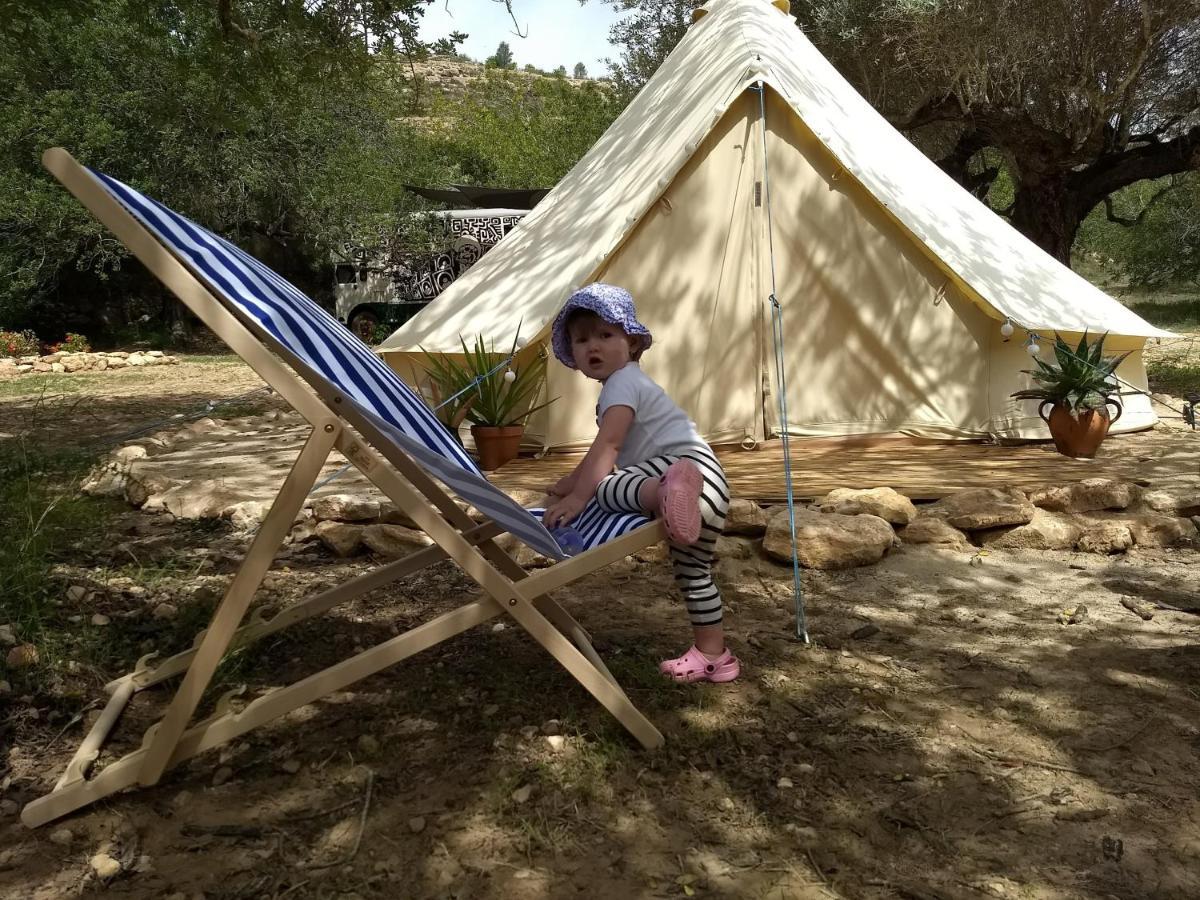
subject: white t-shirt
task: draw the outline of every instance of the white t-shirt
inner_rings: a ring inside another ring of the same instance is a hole
[[[661,455],[677,455],[688,449],[709,449],[685,412],[671,400],[664,390],[642,371],[638,363],[631,361],[604,381],[597,405],[597,425],[609,408],[615,406],[629,406],[634,412],[634,418],[617,459],[617,468],[624,468]]]

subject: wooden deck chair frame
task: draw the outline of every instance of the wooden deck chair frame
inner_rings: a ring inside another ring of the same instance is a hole
[[[652,521],[587,552],[529,574],[493,540],[505,530],[495,523],[476,524],[426,471],[368,420],[321,391],[324,379],[304,380],[286,369],[275,353],[302,377],[312,375],[306,364],[283,347],[269,348],[240,315],[108,193],[93,176],[63,149],[52,148],[43,155],[44,166],[189,308],[313,427],[206,630],[196,636],[193,647],[151,666],[155,653],[142,657],[134,671],[106,685],[109,700],[51,792],[25,805],[21,820],[32,829],[133,785],[155,785],[169,768],[354,683],[499,615],[507,614],[539,643],[647,749],[661,746],[664,737],[630,700],[592,647],[587,633],[548,593],[664,538],[660,524]],[[484,590],[480,597],[304,679],[262,695],[237,712],[230,707],[231,692],[220,699],[212,716],[192,725],[193,715],[225,652],[315,616],[448,557]],[[256,611],[244,623],[251,602],[328,457],[336,448],[432,539],[434,545],[286,608],[267,621]],[[145,731],[141,747],[89,775],[101,749],[133,694],[181,674],[180,684],[162,719]]]

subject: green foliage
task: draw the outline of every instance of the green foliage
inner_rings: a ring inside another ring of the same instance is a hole
[[[424,53],[412,37],[423,0],[366,3],[235,0],[224,20],[211,0],[113,0],[107,3],[57,3],[25,9],[21,34],[0,33],[0,230],[0,323],[62,328],[102,319],[121,325],[129,298],[143,298],[156,313],[162,306],[159,289],[136,267],[126,267],[126,253],[85,209],[41,170],[40,154],[47,146],[65,146],[83,163],[114,175],[243,245],[303,284],[313,284],[331,244],[415,203],[403,194],[403,179],[434,180],[447,171],[427,138],[402,123],[410,104],[397,46]],[[362,27],[368,27],[375,52],[368,53]]]
[[[78,490],[80,480],[91,464],[90,456],[72,452],[45,453],[19,437],[0,443],[0,531],[5,537],[0,543],[0,621],[13,623],[21,634],[29,638],[40,628],[55,594],[63,589],[51,577],[52,566],[84,535],[101,530],[112,510],[108,504],[82,496]]]
[[[431,379],[437,415],[454,431],[464,417],[474,425],[505,426],[522,424],[528,416],[548,405],[552,400],[533,405],[545,384],[547,359],[544,349],[539,346],[535,353],[526,352],[524,362],[516,363],[518,336],[507,354],[499,353],[485,345],[484,337],[479,335],[470,349],[462,338],[462,363],[450,355],[424,353],[426,367]],[[513,364],[503,365],[508,359],[513,359]]]
[[[573,77],[578,80],[587,78],[587,69],[583,62],[578,62],[575,66],[573,72]]]
[[[1039,387],[1014,392],[1011,396],[1016,399],[1030,399],[1053,402],[1065,406],[1073,413],[1090,409],[1104,409],[1108,399],[1120,389],[1112,375],[1129,352],[1113,357],[1102,357],[1105,334],[1089,344],[1086,331],[1076,348],[1072,348],[1060,335],[1056,334],[1054,347],[1055,363],[1048,363],[1038,357],[1034,358],[1036,370],[1022,370],[1031,376]]]
[[[1090,255],[1117,277],[1125,279],[1133,287],[1159,289],[1182,284],[1200,285],[1200,174],[1194,173],[1139,182],[1115,193],[1111,199],[1112,220],[1104,203],[1096,206],[1082,223],[1075,247],[1076,260]]]
[[[52,346],[52,352],[65,351],[76,353],[85,353],[90,352],[92,348],[90,342],[83,334],[68,332],[62,341]]]
[[[491,69],[463,98],[435,106],[434,113],[447,122],[440,135],[439,152],[458,166],[463,178],[471,182],[525,188],[551,187],[562,178],[604,131],[619,112],[618,102],[608,90],[592,81],[579,85],[560,79],[536,78]]]
[[[11,357],[31,356],[40,352],[40,342],[35,334],[31,331],[26,330],[21,332],[0,330],[0,355]]]
[[[517,66],[510,47],[507,42],[501,41],[498,46],[496,53],[491,57],[486,60],[485,65],[489,67],[504,69],[513,69]]]
[[[1183,396],[1191,392],[1200,392],[1200,365],[1181,365],[1171,361],[1157,360],[1147,363],[1147,374],[1149,386],[1152,392],[1163,393],[1178,397]]]

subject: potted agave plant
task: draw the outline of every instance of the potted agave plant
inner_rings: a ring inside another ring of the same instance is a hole
[[[1118,387],[1113,373],[1129,353],[1105,358],[1103,354],[1104,334],[1091,343],[1085,331],[1077,347],[1073,348],[1057,333],[1054,348],[1055,362],[1049,363],[1035,356],[1036,370],[1023,370],[1032,377],[1037,386],[1012,393],[1015,399],[1039,400],[1038,415],[1046,422],[1058,451],[1066,456],[1092,458],[1112,426],[1121,416],[1123,408],[1117,397]],[[1116,414],[1110,415],[1109,406]]]
[[[517,336],[507,355],[486,345],[483,336],[478,336],[470,348],[460,336],[463,351],[460,359],[444,354],[425,353],[430,392],[439,417],[455,435],[464,419],[470,423],[481,468],[486,471],[495,470],[518,455],[527,417],[554,401],[534,404],[546,381],[547,354],[541,346],[521,352],[522,361],[517,362]]]

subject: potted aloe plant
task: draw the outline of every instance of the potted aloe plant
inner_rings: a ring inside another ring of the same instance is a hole
[[[546,380],[547,355],[543,347],[529,348],[521,353],[523,361],[516,361],[518,334],[508,354],[501,353],[486,345],[483,336],[477,336],[472,348],[460,337],[463,350],[461,360],[445,354],[425,353],[430,389],[439,417],[455,435],[464,419],[469,422],[482,469],[489,472],[517,457],[527,417],[548,405],[552,400],[534,405]]]
[[[1113,373],[1129,353],[1107,358],[1103,356],[1104,335],[1089,343],[1086,331],[1074,349],[1056,332],[1054,348],[1055,363],[1048,363],[1034,356],[1036,370],[1022,370],[1032,377],[1037,386],[1012,393],[1015,399],[1039,400],[1038,415],[1046,422],[1058,452],[1071,457],[1093,458],[1113,423],[1120,418],[1123,408],[1116,396],[1119,390]],[[1110,416],[1109,407],[1116,411]]]

